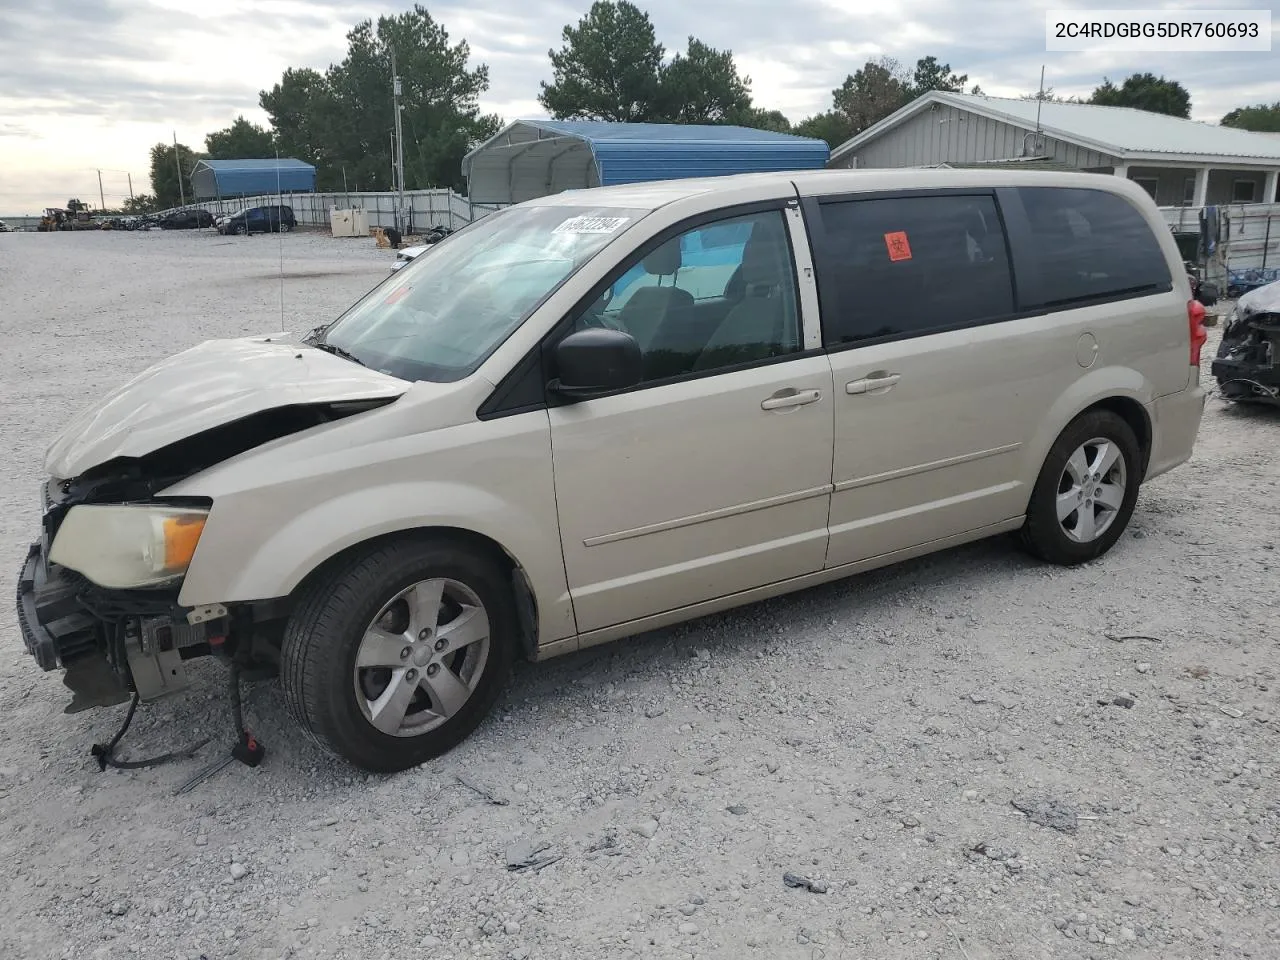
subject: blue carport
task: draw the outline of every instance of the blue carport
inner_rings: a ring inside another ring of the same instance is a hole
[[[829,155],[828,145],[820,140],[736,126],[533,120],[514,122],[464,157],[463,166],[470,198],[476,203],[514,203],[571,189],[669,179],[825,168]]]
[[[270,159],[199,160],[193,168],[190,180],[197,200],[206,200],[270,195],[280,193],[314,193],[316,172],[314,166],[293,158]]]

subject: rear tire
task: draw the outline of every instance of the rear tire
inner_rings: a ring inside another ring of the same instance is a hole
[[[1131,427],[1118,415],[1108,410],[1096,410],[1081,415],[1064,429],[1048,454],[1030,498],[1025,524],[1019,535],[1024,549],[1045,562],[1072,567],[1095,559],[1109,551],[1123,533],[1135,507],[1141,481],[1142,462],[1141,448]]]
[[[321,746],[369,772],[394,772],[414,767],[453,748],[479,725],[501,692],[515,655],[519,626],[509,579],[495,560],[455,539],[399,540],[373,547],[324,573],[306,587],[285,630],[280,673],[285,699],[291,713]]]

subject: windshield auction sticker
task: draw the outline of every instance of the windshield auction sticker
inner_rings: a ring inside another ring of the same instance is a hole
[[[1077,9],[1073,10],[1051,10],[1046,13],[1046,51],[1103,52],[1153,52],[1170,51],[1193,52],[1266,52],[1272,49],[1271,10],[1224,9],[1210,10],[1178,9],[1158,10]]]
[[[629,221],[630,217],[614,217],[578,216],[566,220],[554,229],[552,233],[559,234],[569,233],[576,234],[610,234],[616,231]]]

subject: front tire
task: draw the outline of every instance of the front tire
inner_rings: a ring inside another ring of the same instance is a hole
[[[519,627],[509,582],[498,562],[465,544],[449,539],[396,541],[369,549],[320,576],[306,588],[287,626],[282,648],[281,675],[285,699],[292,714],[320,745],[371,772],[393,772],[411,768],[452,749],[479,725],[499,695],[512,665]]]
[[[1034,488],[1019,539],[1031,554],[1049,563],[1070,566],[1092,561],[1109,551],[1123,533],[1134,509],[1141,481],[1142,462],[1141,449],[1133,430],[1120,416],[1106,409],[1087,412],[1068,425],[1051,448]]]

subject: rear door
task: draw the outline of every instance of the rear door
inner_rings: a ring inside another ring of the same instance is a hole
[[[1027,500],[1016,470],[1017,453],[1047,399],[1041,381],[1047,366],[1073,363],[1071,346],[1046,340],[1038,322],[1017,322],[1009,244],[994,190],[826,198],[808,203],[823,310],[824,339],[831,354],[836,398],[836,432],[828,567],[891,553],[1017,517]]]
[[[1104,191],[1036,187],[992,190],[921,191],[808,201],[823,308],[824,340],[831,352],[837,402],[829,567],[990,529],[1023,515],[1047,446],[1070,418],[1093,399],[1084,380],[1105,363],[1129,363],[1145,347],[1157,355],[1148,363],[1153,377],[1170,365],[1171,345],[1180,345],[1185,369],[1185,332],[1152,339],[1151,311],[1167,309],[1171,289],[1166,265],[1138,211],[1122,198]],[[1143,389],[1153,393],[1159,386],[1150,379]]]

